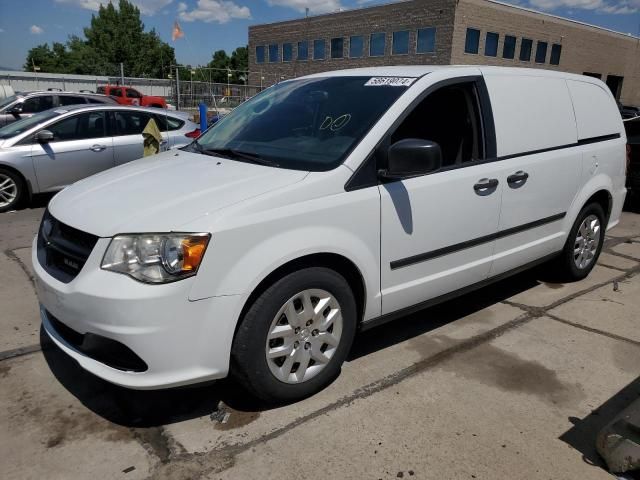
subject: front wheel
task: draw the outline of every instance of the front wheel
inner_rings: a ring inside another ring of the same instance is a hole
[[[16,208],[24,195],[24,183],[19,175],[18,175],[12,171],[0,168],[0,212],[5,212]]]
[[[335,271],[321,267],[313,267],[297,271],[285,276],[266,289],[251,305],[242,319],[233,342],[232,353],[231,374],[255,396],[269,402],[289,402],[304,398],[322,389],[337,376],[351,346],[356,329],[357,311],[353,294],[346,280]]]
[[[583,280],[594,267],[600,254],[604,241],[606,216],[601,205],[597,203],[592,203],[585,206],[579,214],[571,230],[561,255],[557,260],[556,266],[562,278],[571,281]]]

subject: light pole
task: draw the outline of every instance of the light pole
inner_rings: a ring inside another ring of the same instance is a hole
[[[232,75],[232,74],[228,68],[227,79],[227,96],[231,97],[230,84],[230,79]]]

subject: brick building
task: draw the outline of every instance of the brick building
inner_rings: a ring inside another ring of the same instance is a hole
[[[332,13],[270,24],[256,25],[249,28],[249,83],[266,86],[283,79],[329,70],[381,65],[436,64],[481,64],[555,69],[599,77],[609,85],[615,95],[623,104],[640,105],[640,38],[562,18],[490,0],[410,0],[402,2]]]

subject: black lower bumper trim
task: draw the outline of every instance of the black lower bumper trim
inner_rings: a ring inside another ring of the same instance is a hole
[[[48,320],[56,333],[76,350],[92,359],[118,370],[136,372],[143,372],[149,369],[147,364],[127,346],[121,343],[103,336],[91,333],[82,334],[69,327],[46,311]]]

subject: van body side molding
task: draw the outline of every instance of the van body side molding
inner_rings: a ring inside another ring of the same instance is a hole
[[[431,251],[419,254],[390,262],[391,271],[397,269],[426,261],[489,242],[533,228],[537,227],[560,220],[566,216],[566,212],[557,214],[504,230],[498,232],[459,243]]]
[[[409,315],[470,293],[520,273],[551,260],[559,256],[562,252],[555,252],[526,264],[495,276],[486,279],[482,281],[419,303],[361,322],[359,326],[360,331],[366,331],[402,317]]]
[[[591,137],[579,140],[575,143],[546,148],[542,149],[523,152],[497,157],[495,161],[507,160],[508,159],[537,154],[580,146],[590,144],[597,143],[620,138],[620,133],[615,133],[606,135]]]

